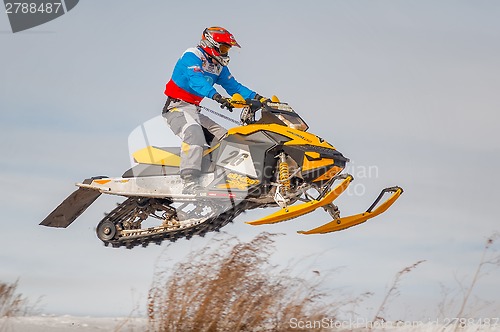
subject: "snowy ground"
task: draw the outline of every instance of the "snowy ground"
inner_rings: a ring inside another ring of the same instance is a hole
[[[39,316],[0,318],[0,332],[52,332],[83,331],[138,332],[142,332],[147,330],[147,318],[131,318],[127,317],[115,318],[78,317],[66,315],[64,316],[53,316],[43,315]],[[360,324],[344,325],[347,323],[339,324],[314,325],[313,321],[298,321],[291,324],[289,331],[306,329],[310,331],[319,330],[322,326],[323,330],[342,331],[399,331],[403,332],[418,331],[439,331],[444,332],[455,331],[455,326],[445,326],[441,324],[438,325],[432,322],[421,323],[415,322],[390,322],[370,324]],[[477,331],[500,331],[500,326],[484,324],[464,324],[458,329],[460,332]]]
[[[147,318],[129,318],[125,317],[117,318],[103,318],[66,316],[49,316],[44,315],[40,316],[0,318],[0,332],[55,332],[78,331],[89,331],[87,332],[100,331],[133,332],[146,331],[147,327]]]

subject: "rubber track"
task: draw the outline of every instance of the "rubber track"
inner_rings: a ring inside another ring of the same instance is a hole
[[[159,245],[164,241],[169,241],[174,242],[178,239],[183,238],[189,239],[193,236],[198,235],[202,237],[209,232],[218,231],[230,222],[244,210],[234,206],[233,208],[215,217],[210,218],[198,224],[188,227],[176,230],[157,231],[151,234],[144,234],[129,236],[124,236],[108,241],[103,241],[105,246],[111,245],[116,248],[124,246],[129,249],[139,246],[147,247],[151,242]],[[137,198],[128,198],[103,218],[99,224],[105,221],[111,221],[114,225],[119,224],[122,220],[126,220],[140,209],[136,204]]]

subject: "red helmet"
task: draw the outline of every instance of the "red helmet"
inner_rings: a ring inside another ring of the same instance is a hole
[[[207,54],[213,58],[223,66],[227,66],[230,59],[228,55],[229,49],[234,46],[240,47],[234,37],[230,32],[225,29],[221,27],[212,27],[206,28],[203,32],[201,41],[200,42],[200,46]]]

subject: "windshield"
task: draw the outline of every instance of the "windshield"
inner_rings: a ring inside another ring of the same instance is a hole
[[[307,131],[308,127],[304,120],[292,109],[292,107],[285,103],[273,102],[268,102],[263,105],[263,109],[271,113],[281,121],[285,125],[291,128],[303,131]]]

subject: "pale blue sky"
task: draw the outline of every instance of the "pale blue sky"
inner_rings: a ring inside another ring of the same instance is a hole
[[[338,200],[345,215],[365,210],[384,186],[401,185],[406,192],[387,213],[359,227],[330,235],[302,236],[294,233],[329,221],[328,215],[322,211],[283,224],[258,227],[246,226],[242,221],[260,217],[267,211],[251,211],[223,230],[247,240],[262,231],[287,233],[279,239],[276,259],[285,262],[307,255],[322,254],[312,267],[322,271],[344,265],[332,284],[355,294],[370,290],[376,294],[360,308],[370,319],[386,288],[398,270],[424,258],[428,261],[403,280],[400,297],[392,308],[396,319],[435,314],[441,297],[439,283],[456,287],[455,277],[468,279],[479,259],[485,237],[500,229],[497,215],[500,159],[499,135],[500,85],[500,2],[487,1],[254,1],[243,6],[235,1],[189,1],[170,3],[158,0],[145,2],[85,1],[60,18],[29,31],[11,34],[6,15],[0,15],[0,111],[1,151],[0,199],[3,228],[0,245],[0,280],[13,281],[20,277],[20,291],[31,297],[43,296],[44,311],[57,314],[127,315],[136,302],[144,303],[157,259],[166,246],[128,250],[105,248],[95,236],[94,226],[118,199],[102,197],[67,230],[44,228],[37,224],[75,188],[72,184],[92,175],[120,176],[129,166],[128,135],[139,125],[158,115],[164,103],[163,88],[177,59],[186,48],[196,45],[205,26],[222,25],[233,33],[243,48],[232,53],[230,68],[237,79],[265,96],[275,94],[290,104],[307,120],[312,132],[326,139],[353,161],[351,170],[355,173],[370,165],[377,168],[377,176],[360,177],[354,182],[365,195],[351,194]],[[490,309],[499,313],[499,270],[484,278],[477,295],[496,302]],[[180,255],[205,244],[207,239],[196,238],[176,243],[166,253]]]

